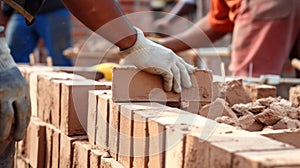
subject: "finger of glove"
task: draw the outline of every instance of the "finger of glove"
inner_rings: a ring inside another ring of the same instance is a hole
[[[187,69],[185,67],[181,62],[177,62],[177,66],[179,67],[180,72],[181,80],[183,87],[188,88],[192,87],[191,77],[190,76]]]
[[[176,93],[180,93],[182,89],[181,86],[180,72],[179,68],[175,65],[171,68],[174,78],[173,76],[173,89]]]
[[[14,139],[17,141],[21,140],[23,138],[27,127],[30,119],[31,113],[30,103],[28,99],[24,98],[19,98],[15,103],[15,114],[16,120],[15,118],[16,124],[15,122]]]
[[[170,71],[162,73],[163,78],[164,82],[164,87],[165,91],[170,91],[172,90],[173,80],[173,76],[171,72],[172,71]]]
[[[0,117],[0,141],[6,140],[9,135],[10,135],[11,129],[13,123],[14,117],[14,111],[11,102],[7,101],[2,101],[0,105],[1,106]]]
[[[189,74],[192,74],[195,70],[196,68],[193,66],[187,63],[181,58],[179,56],[179,60],[184,66],[187,70]]]

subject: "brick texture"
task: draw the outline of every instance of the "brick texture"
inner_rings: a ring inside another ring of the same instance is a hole
[[[191,76],[193,87],[189,89],[183,89],[182,94],[177,94],[173,92],[165,92],[163,89],[163,82],[161,77],[157,75],[150,74],[132,67],[115,67],[113,70],[113,79],[112,88],[113,100],[122,102],[135,101],[172,102],[189,101],[210,102],[212,97],[211,98],[212,86],[212,76],[210,71],[200,70],[196,70],[194,74]]]

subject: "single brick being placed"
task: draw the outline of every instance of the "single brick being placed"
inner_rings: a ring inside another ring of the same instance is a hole
[[[60,139],[60,144],[59,160],[59,167],[64,168],[71,168],[72,166],[73,158],[73,154],[74,148],[73,144],[75,141],[86,140],[87,140],[87,136],[71,136],[71,137],[66,135],[62,133],[61,132]]]
[[[110,88],[110,86],[104,85],[100,82],[89,80],[82,81],[62,81],[61,84],[61,125],[61,129],[65,134],[70,135],[79,135],[86,134],[87,124],[88,102],[88,90],[105,90]]]
[[[173,92],[165,92],[163,88],[163,80],[161,76],[155,75],[145,72],[133,67],[115,67],[113,70],[113,77],[112,88],[113,100],[118,102],[139,101],[145,101],[168,102],[184,102],[191,101],[210,102],[212,97],[212,75],[210,71],[200,70],[196,70],[191,76],[192,84],[193,84],[192,88],[187,89],[183,89],[181,94],[177,94]]]

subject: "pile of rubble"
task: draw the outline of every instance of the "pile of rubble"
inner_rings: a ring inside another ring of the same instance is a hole
[[[245,87],[241,80],[235,80],[224,83],[226,84],[221,86],[219,90],[220,92],[219,97],[215,99],[212,103],[205,106],[199,111],[199,114],[208,118],[216,120],[217,122],[224,123],[244,129],[250,131],[260,131],[268,129],[295,129],[300,128],[300,107],[297,105],[289,101],[273,94],[273,97],[257,98],[248,96],[254,93],[249,93],[249,86]],[[274,94],[274,87],[263,87],[269,92],[271,89]],[[263,95],[261,94],[255,94],[258,95]]]

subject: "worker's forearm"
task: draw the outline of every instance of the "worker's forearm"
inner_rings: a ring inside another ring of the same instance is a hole
[[[185,50],[192,48],[208,47],[212,47],[212,42],[213,42],[219,39],[225,35],[226,33],[216,31],[212,29],[208,22],[206,18],[203,18],[192,27],[186,31],[180,34],[166,38],[162,41],[162,45],[163,45],[171,49],[175,52],[177,52]]]
[[[196,10],[196,6],[195,4],[191,4],[180,1],[179,1],[170,12],[171,15],[167,15],[166,18],[167,20],[171,22],[172,21],[178,16],[182,16]]]
[[[66,6],[72,13],[78,19],[89,28],[102,36],[119,47],[121,49],[125,49],[131,47],[135,43],[136,39],[136,34],[135,30],[131,24],[128,20],[123,14],[117,3],[113,0],[84,0],[80,1],[70,0],[62,0]]]

